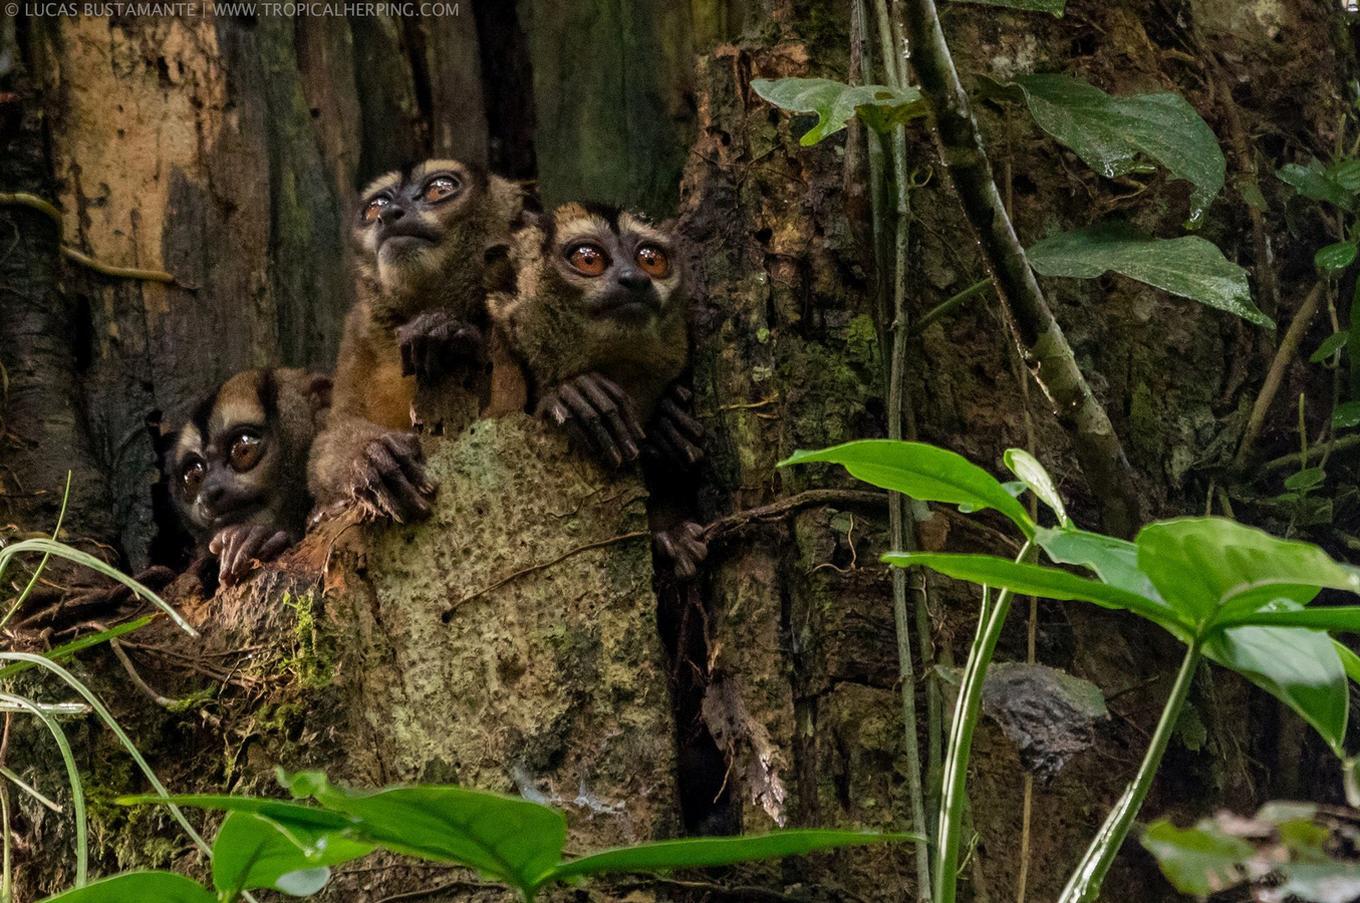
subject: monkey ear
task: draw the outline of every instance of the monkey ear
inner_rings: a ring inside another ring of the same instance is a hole
[[[151,439],[154,451],[159,461],[163,460],[173,444],[177,430],[173,428],[166,422],[162,411],[158,409],[147,413],[144,423]]]
[[[330,407],[332,402],[333,379],[330,375],[322,373],[311,373],[308,377],[306,389],[310,404],[314,413]]]

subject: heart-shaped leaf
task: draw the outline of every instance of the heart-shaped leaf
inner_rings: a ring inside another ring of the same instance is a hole
[[[1306,164],[1288,164],[1275,173],[1279,179],[1294,188],[1299,195],[1308,199],[1325,201],[1347,211],[1354,211],[1356,204],[1356,195],[1339,184],[1325,169],[1321,164],[1314,160]]]
[[[928,444],[890,440],[863,440],[816,451],[799,451],[780,463],[779,467],[818,462],[838,463],[859,480],[924,501],[971,506],[975,509],[993,508],[1009,518],[1027,535],[1032,535],[1035,526],[1024,507],[992,476],[960,455]]]
[[[1314,261],[1317,269],[1325,274],[1333,274],[1346,269],[1355,261],[1357,254],[1357,244],[1343,241],[1324,246],[1315,253]]]

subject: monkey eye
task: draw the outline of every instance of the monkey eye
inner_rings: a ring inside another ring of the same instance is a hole
[[[581,274],[588,276],[598,276],[604,273],[608,266],[608,258],[604,250],[598,245],[592,243],[584,242],[573,245],[568,249],[565,256],[570,265]]]
[[[263,447],[261,437],[252,431],[243,431],[233,440],[229,450],[228,457],[231,467],[238,472],[244,472],[254,467],[259,461],[262,455]]]
[[[391,200],[385,197],[376,197],[368,202],[361,214],[362,221],[366,224],[370,224],[376,221],[380,216],[383,209],[391,204]]]
[[[186,463],[181,470],[180,477],[185,493],[190,497],[196,497],[206,472],[206,468],[202,460],[195,458]]]
[[[452,197],[461,187],[461,182],[453,175],[441,175],[430,180],[426,185],[422,193],[422,199],[427,203],[438,203]]]
[[[663,279],[669,276],[671,272],[671,264],[668,254],[659,246],[652,244],[645,244],[638,248],[635,257],[638,266],[652,278]]]

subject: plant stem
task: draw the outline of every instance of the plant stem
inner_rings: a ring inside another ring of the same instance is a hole
[[[1201,656],[1200,641],[1195,639],[1188,648],[1172,690],[1137,774],[1115,806],[1071,877],[1060,898],[1060,903],[1087,903],[1098,898],[1101,885],[1120,849],[1150,789],[1185,703]]]
[[[923,333],[925,329],[957,308],[967,301],[981,293],[992,285],[992,280],[989,276],[960,291],[935,307],[919,318],[911,325],[910,335],[914,337]]]
[[[1266,377],[1252,407],[1234,462],[1236,468],[1244,467],[1263,426],[1267,413],[1283,382],[1286,370],[1294,358],[1306,331],[1321,305],[1324,283],[1319,281],[1313,287],[1292,319],[1268,370]]]
[[[985,587],[978,629],[965,666],[950,732],[949,743],[944,766],[943,793],[938,834],[938,857],[935,874],[935,903],[952,903],[956,900],[960,850],[963,837],[963,813],[966,802],[966,779],[973,735],[979,716],[985,677],[1013,598],[1011,589],[1002,590],[993,602],[989,602],[990,591]],[[1037,555],[1037,548],[1032,541],[1027,541],[1016,558],[1017,562],[1028,563]]]
[[[982,258],[1010,315],[1016,338],[1025,349],[1037,382],[1043,388],[1068,433],[1089,485],[1097,488],[1106,532],[1128,537],[1141,522],[1141,504],[1131,469],[1109,416],[1091,390],[1060,327],[1049,308],[1001,200],[978,127],[943,34],[934,0],[903,0],[909,13],[907,21],[913,61],[922,90],[932,106],[935,135],[941,156],[982,252]]]
[[[888,438],[902,441],[908,331],[907,290],[907,258],[910,236],[910,174],[908,166],[905,125],[896,126],[892,135],[892,150],[896,207],[892,293],[891,352],[888,394]],[[912,828],[927,833],[916,705],[916,685],[911,649],[911,622],[908,611],[907,593],[908,571],[894,568],[892,572],[892,595],[907,762]],[[887,0],[875,0],[883,66],[891,87],[905,88],[906,63],[894,38]],[[913,544],[907,538],[915,529],[907,499],[897,492],[888,496],[892,550],[907,551]],[[917,899],[924,902],[931,900],[930,844],[917,844],[915,851],[917,878]]]

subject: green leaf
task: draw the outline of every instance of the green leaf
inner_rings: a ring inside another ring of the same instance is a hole
[[[785,857],[844,847],[893,842],[923,842],[923,838],[916,834],[814,829],[801,829],[775,832],[766,835],[742,837],[716,837],[663,841],[610,850],[565,862],[552,872],[551,880],[609,872],[643,872],[684,868],[718,867],[748,861]]]
[[[1290,608],[1237,612],[1220,618],[1219,623],[1224,626],[1248,625],[1305,628],[1346,633],[1360,633],[1360,606],[1317,606],[1304,608]]]
[[[355,818],[355,835],[393,852],[472,867],[488,877],[500,879],[522,890],[537,887],[560,862],[566,835],[566,820],[559,811],[519,798],[449,786],[425,785],[359,792],[334,785],[321,772],[304,772],[281,778],[296,796],[310,796],[327,809]]]
[[[225,819],[215,840],[212,864],[214,887],[231,898],[243,890],[269,888],[296,896],[306,896],[318,892],[330,878],[329,866],[363,857],[372,851],[374,845],[353,840],[344,830],[303,826],[295,822],[284,824],[256,814],[232,812]]]
[[[1013,521],[1026,536],[1032,535],[1035,527],[1026,510],[993,476],[956,453],[924,443],[889,440],[860,440],[817,451],[798,451],[781,463],[779,467],[818,462],[840,463],[852,476],[876,486],[898,492],[922,501],[971,506],[977,509],[993,508]]]
[[[1334,650],[1337,654],[1350,681],[1354,683],[1360,684],[1360,656],[1343,643],[1333,639]]]
[[[1304,165],[1290,164],[1281,168],[1276,174],[1279,179],[1294,188],[1298,194],[1307,199],[1325,201],[1346,211],[1354,211],[1357,196],[1339,184],[1317,161],[1313,160]]]
[[[1041,528],[1036,534],[1036,540],[1051,560],[1060,564],[1076,564],[1091,569],[1105,582],[1124,590],[1154,600],[1162,600],[1160,595],[1148,577],[1137,566],[1137,547],[1131,542],[1100,534],[1074,529],[1046,530]]]
[[[1050,508],[1062,523],[1066,523],[1068,519],[1063,501],[1056,488],[1051,477],[1041,463],[1030,452],[1017,448],[1010,448],[1003,455],[1004,463],[1037,498]]]
[[[1193,183],[1190,221],[1195,224],[1225,184],[1226,162],[1214,133],[1189,103],[1177,93],[1158,93],[1116,98],[1080,79],[1058,74],[1037,74],[1018,78],[1002,88],[1003,95],[1016,100],[1019,92],[1039,126],[1078,155],[1087,164],[1107,178],[1115,178],[1136,170],[1141,155],[1161,165],[1175,177]]]
[[[972,4],[996,6],[1026,11],[1049,13],[1058,19],[1064,15],[1066,0],[954,0],[954,2],[963,2]]]
[[[1343,158],[1327,168],[1326,173],[1329,178],[1346,191],[1353,192],[1360,192],[1360,160],[1349,158]]]
[[[1326,472],[1321,468],[1314,467],[1301,470],[1291,475],[1284,482],[1284,486],[1291,491],[1302,491],[1314,488],[1326,481]]]
[[[1232,313],[1258,325],[1274,328],[1274,321],[1258,309],[1252,301],[1246,270],[1227,260],[1215,245],[1197,236],[1185,236],[1174,239],[1157,239],[1139,235],[1122,223],[1102,223],[1088,229],[1051,236],[1030,248],[1028,254],[1031,265],[1040,274],[1053,277],[1096,278],[1108,271],[1113,271],[1171,293]]]
[[[1245,626],[1222,631],[1210,637],[1202,647],[1206,656],[1243,676],[1290,707],[1317,731],[1338,756],[1342,756],[1349,709],[1349,692],[1345,669],[1330,637],[1323,631],[1281,627]]]
[[[1287,599],[1303,606],[1323,587],[1354,591],[1360,590],[1359,572],[1331,559],[1323,550],[1309,543],[1279,539],[1259,530],[1220,518],[1180,518],[1145,526],[1136,539],[1139,569],[1146,573],[1166,601],[1192,621],[1207,628],[1225,616],[1261,608],[1277,599]]]
[[[1311,363],[1319,364],[1329,359],[1335,354],[1346,346],[1348,336],[1348,332],[1336,332],[1323,341],[1309,359]]]
[[[851,118],[858,115],[871,129],[883,133],[914,118],[926,115],[928,108],[919,90],[915,88],[900,89],[879,85],[854,86],[824,78],[786,78],[777,80],[753,79],[751,85],[758,95],[772,104],[789,111],[818,114],[818,123],[800,138],[801,146],[812,146],[844,128]]]
[[[1241,864],[1253,856],[1255,849],[1244,840],[1215,831],[1198,828],[1181,829],[1165,819],[1150,825],[1141,838],[1141,843],[1157,860],[1168,881],[1181,893],[1202,898],[1242,882]]]
[[[1080,577],[1069,572],[992,556],[952,553],[892,552],[883,555],[882,560],[898,567],[924,566],[947,576],[989,586],[1011,590],[1018,595],[1029,595],[1063,601],[1085,601],[1109,608],[1130,611],[1171,629],[1179,636],[1183,636],[1186,625],[1178,621],[1177,613],[1159,599],[1151,599],[1106,583]]]
[[[1337,406],[1333,413],[1332,424],[1334,429],[1347,429],[1360,425],[1360,401],[1350,401]]]
[[[1345,270],[1355,261],[1357,254],[1357,247],[1355,243],[1342,241],[1327,245],[1317,251],[1314,258],[1315,266],[1319,271],[1328,274]]]
[[[83,888],[72,890],[47,898],[43,903],[152,903],[216,903],[216,897],[198,884],[178,874],[159,871],[142,871],[127,873],[93,882]]]

